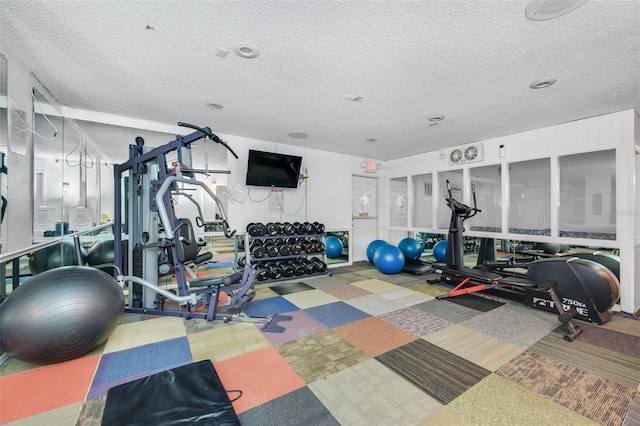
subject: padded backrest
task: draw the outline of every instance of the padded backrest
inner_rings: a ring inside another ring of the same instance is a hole
[[[197,258],[199,248],[194,233],[192,224],[189,219],[184,218],[176,219],[176,228],[174,229],[177,261],[183,263],[193,261]]]

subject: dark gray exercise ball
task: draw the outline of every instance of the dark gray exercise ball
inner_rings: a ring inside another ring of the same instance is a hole
[[[82,266],[65,266],[43,272],[25,282],[12,292],[0,307],[0,348],[10,356],[26,362],[38,364],[51,364],[76,358],[89,352],[105,342],[119,324],[123,315],[125,303],[122,290],[113,278],[104,272],[93,268]]]
[[[75,245],[73,241],[64,241],[59,243],[39,250],[33,253],[29,257],[28,265],[30,271],[34,276],[45,271],[63,266],[78,265],[78,259]],[[82,257],[82,262],[84,265],[84,258],[86,253],[83,248],[81,251]]]

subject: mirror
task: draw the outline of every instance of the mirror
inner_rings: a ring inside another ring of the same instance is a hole
[[[509,167],[510,186],[509,233],[551,236],[550,177],[551,170],[549,158],[541,159],[511,163]]]
[[[327,238],[331,236],[337,238],[340,243],[332,247],[330,242],[328,243],[326,248],[327,252],[327,263],[328,265],[343,263],[349,263],[349,248],[350,232],[347,230],[340,230],[327,232],[326,233]]]
[[[7,109],[8,96],[7,79],[7,61],[4,55],[0,55],[0,155],[1,159],[0,172],[0,194],[2,203],[0,207],[0,216],[4,217],[4,213],[6,208],[7,192],[6,165],[6,158],[8,138]],[[3,219],[0,224],[0,252],[4,252],[3,248],[6,246],[6,231],[7,223]]]

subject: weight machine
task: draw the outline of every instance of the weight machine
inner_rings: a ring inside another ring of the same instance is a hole
[[[143,138],[137,136],[135,145],[129,145],[129,160],[114,167],[114,258],[118,272],[117,280],[121,286],[128,286],[129,295],[126,312],[179,316],[187,318],[202,318],[211,321],[218,319],[226,321],[234,319],[253,322],[264,321],[263,331],[281,319],[289,319],[274,314],[266,318],[249,318],[241,313],[241,306],[252,300],[255,295],[253,284],[255,273],[250,264],[242,270],[223,277],[197,277],[194,268],[212,259],[212,253],[199,254],[200,246],[196,240],[190,219],[176,217],[174,202],[176,196],[186,196],[198,209],[197,226],[204,227],[205,223],[198,203],[183,190],[186,186],[201,188],[215,203],[220,213],[223,233],[228,238],[232,238],[236,231],[230,229],[224,207],[219,199],[206,184],[196,179],[196,174],[229,173],[228,171],[208,170],[208,163],[204,170],[192,168],[191,145],[201,139],[209,139],[224,146],[234,157],[239,158],[233,150],[207,127],[203,128],[190,124],[179,122],[179,126],[191,128],[196,131],[185,136],[177,136],[175,140],[157,148],[149,149],[145,147]],[[159,273],[164,274],[175,273],[177,289],[168,291],[158,286]],[[229,297],[226,312],[217,312],[221,293],[225,293]],[[123,261],[122,228],[129,237],[126,262]],[[178,303],[178,310],[165,309],[165,303],[168,299]],[[175,153],[176,159],[169,164],[170,153]],[[122,202],[124,198],[125,222],[122,217]],[[127,265],[127,271],[122,271],[123,263]]]

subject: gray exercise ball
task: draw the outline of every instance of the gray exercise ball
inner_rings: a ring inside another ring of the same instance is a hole
[[[10,356],[26,362],[38,364],[51,364],[76,358],[89,352],[105,342],[119,324],[124,312],[125,301],[122,290],[113,278],[104,272],[93,268],[82,266],[65,266],[43,272],[25,282],[12,292],[0,307],[0,348]]]

